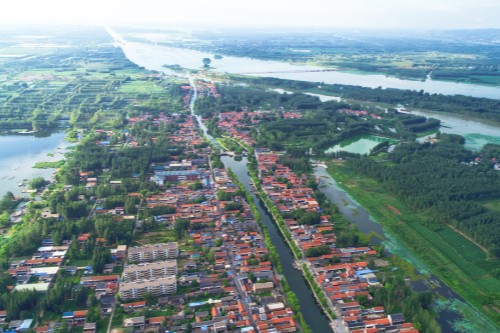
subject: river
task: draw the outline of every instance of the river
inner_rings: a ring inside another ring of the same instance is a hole
[[[210,65],[215,72],[273,77],[277,78],[334,84],[353,85],[374,88],[380,87],[385,88],[407,89],[449,95],[458,94],[477,97],[482,97],[500,99],[500,87],[430,80],[422,81],[401,79],[378,74],[361,74],[336,71],[320,72],[307,72],[307,70],[322,70],[322,67],[306,65],[296,65],[278,61],[268,61],[251,58],[225,56],[221,59],[215,59],[212,53],[203,52],[182,48],[159,45],[152,42],[133,42],[125,40],[121,35],[107,27],[108,32],[130,60],[147,69],[159,71],[172,74],[173,72],[163,67],[163,65],[179,65],[184,68],[197,69],[203,66],[202,59],[207,57],[212,60]]]

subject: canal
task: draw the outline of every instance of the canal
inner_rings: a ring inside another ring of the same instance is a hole
[[[396,239],[386,234],[382,225],[376,221],[364,207],[359,204],[345,191],[340,186],[331,176],[323,166],[316,166],[314,169],[314,175],[320,179],[320,191],[324,193],[330,201],[336,205],[343,216],[356,225],[361,232],[365,234],[376,234],[376,236],[372,236],[370,242],[374,244],[384,244],[386,249],[404,249],[405,247]],[[433,275],[426,272],[429,276],[424,280],[419,280],[411,283],[413,289],[417,291],[431,291],[438,296],[450,300],[457,300],[464,303],[463,298],[457,294]],[[438,318],[436,318],[442,329],[442,333],[456,333],[461,332],[454,329],[454,323],[461,320],[462,316],[453,310],[443,309],[438,312]],[[409,251],[405,251],[397,254],[417,267],[423,268],[424,264]]]
[[[280,256],[280,261],[283,268],[283,273],[290,288],[297,296],[300,303],[302,315],[311,328],[313,332],[331,332],[332,330],[329,324],[329,320],[315,300],[307,282],[300,271],[293,267],[294,257],[291,251],[271,217],[263,203],[251,190],[251,180],[248,173],[246,156],[240,161],[235,161],[233,157],[223,156],[221,159],[226,168],[230,168],[237,176],[240,181],[251,194],[261,216],[262,222],[268,230],[272,242]]]

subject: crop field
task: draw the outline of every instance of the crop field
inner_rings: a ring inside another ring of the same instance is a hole
[[[465,237],[448,227],[444,227],[437,231],[437,233],[445,242],[449,244],[463,257],[467,260],[473,262],[486,259],[486,254],[477,246],[465,238]]]
[[[164,89],[158,86],[153,82],[149,81],[142,80],[140,81],[135,81],[127,82],[119,87],[119,92],[126,93],[148,93],[150,94],[161,93],[165,91]]]
[[[338,163],[331,165],[329,171],[336,180],[362,205],[409,249],[425,262],[429,269],[444,282],[467,300],[473,304],[496,323],[500,322],[500,314],[494,309],[500,307],[500,281],[487,270],[498,268],[498,260],[484,262],[486,255],[477,246],[449,228],[445,227],[435,231],[426,227],[425,222],[429,217],[422,212],[413,211],[396,198],[387,192],[380,184],[373,180],[353,173],[344,166]],[[398,210],[400,214],[396,214],[394,208]]]

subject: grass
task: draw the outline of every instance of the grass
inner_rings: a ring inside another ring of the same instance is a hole
[[[500,199],[495,199],[497,200],[491,200],[483,201],[483,207],[484,207],[492,211],[499,212],[500,214]]]
[[[148,232],[144,233],[140,235],[140,237],[134,242],[138,244],[138,245],[151,244],[160,243],[164,243],[176,241],[175,235],[174,235],[173,231],[165,230],[166,231]]]
[[[454,231],[449,227],[444,227],[437,232],[438,235],[449,244],[467,260],[473,262],[478,260],[482,260],[486,259],[486,254],[477,246],[468,240],[460,234]]]
[[[401,201],[387,192],[380,184],[373,180],[353,173],[343,165],[337,164],[329,168],[329,172],[344,188],[398,239],[413,253],[440,279],[491,319],[498,325],[500,324],[500,314],[492,308],[495,307],[500,308],[500,281],[488,272],[485,265],[476,265],[473,261],[482,261],[486,256],[477,246],[449,228],[444,226],[435,232],[424,225],[429,218],[424,212],[417,212],[404,205]],[[394,212],[395,207],[400,213],[399,215]]]
[[[63,160],[58,160],[60,161],[48,162],[38,162],[32,167],[35,168],[41,169],[52,168],[58,168],[64,165],[65,161]]]
[[[90,259],[82,259],[80,260],[71,260],[69,264],[72,266],[83,267],[88,266],[92,264],[92,260]]]

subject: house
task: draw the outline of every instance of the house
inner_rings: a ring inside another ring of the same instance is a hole
[[[164,244],[155,244],[147,245],[139,247],[133,247],[129,249],[128,254],[128,260],[131,262],[149,262],[158,260],[175,259],[179,254],[178,250],[178,246],[176,242],[171,242]]]
[[[261,283],[254,283],[253,286],[253,291],[256,293],[270,291],[274,289],[274,285],[273,282],[263,282]]]
[[[0,323],[6,322],[5,321],[5,320],[7,316],[7,311],[3,310],[1,310],[0,313]]]
[[[138,302],[126,303],[121,305],[123,309],[127,312],[128,311],[133,311],[133,310],[142,308],[146,307],[146,301],[136,301]]]
[[[145,327],[145,318],[144,316],[141,316],[137,317],[127,318],[123,320],[123,327],[126,328],[133,328],[135,333],[136,332],[139,331],[143,331]]]
[[[18,332],[24,332],[28,331],[31,326],[33,322],[33,319],[24,319],[26,320],[22,320],[21,324],[19,326],[16,330]]]
[[[96,323],[85,323],[83,329],[83,333],[95,333],[96,331]]]

